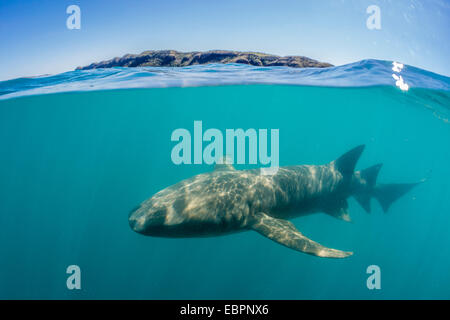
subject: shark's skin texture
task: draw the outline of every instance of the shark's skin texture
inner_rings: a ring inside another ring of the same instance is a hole
[[[259,169],[236,171],[231,165],[219,165],[213,172],[201,174],[182,181],[159,192],[144,202],[129,215],[129,224],[134,231],[149,236],[172,237],[202,237],[217,236],[241,231],[254,230],[279,243],[295,250],[322,257],[342,258],[353,253],[327,248],[307,238],[298,231],[293,224],[286,220],[313,213],[324,212],[342,220],[349,221],[347,198],[354,195],[359,202],[370,208],[367,203],[374,194],[376,176],[381,165],[377,165],[368,169],[371,176],[366,178],[365,171],[353,172],[354,167],[364,147],[360,145],[337,160],[325,165],[304,165],[281,167],[274,175],[262,175]],[[410,188],[415,184],[402,185],[404,195],[406,186]]]

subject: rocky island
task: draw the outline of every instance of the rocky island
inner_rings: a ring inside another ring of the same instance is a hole
[[[283,57],[269,54],[253,52],[245,52],[221,50],[215,50],[203,52],[182,52],[171,50],[159,50],[157,51],[145,51],[140,54],[129,54],[111,59],[76,68],[76,70],[86,70],[100,68],[123,67],[143,67],[147,66],[158,67],[180,67],[203,64],[216,63],[226,64],[227,63],[239,63],[257,66],[287,66],[297,68],[304,68],[311,67],[324,68],[333,66],[332,64],[321,62],[302,56],[285,56]]]

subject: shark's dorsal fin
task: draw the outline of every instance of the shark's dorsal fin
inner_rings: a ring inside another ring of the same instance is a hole
[[[371,196],[375,187],[378,174],[383,164],[377,164],[370,167],[360,171],[356,173],[362,180],[365,186],[365,192],[358,192],[353,195],[357,201],[364,209],[367,213],[371,213]]]
[[[228,171],[232,170],[230,171],[236,170],[233,165],[229,164],[216,164],[214,170],[215,171]]]
[[[274,218],[262,212],[256,214],[250,226],[250,228],[276,242],[294,250],[321,257],[336,258],[344,258],[352,255],[352,252],[346,252],[325,247],[318,243],[306,237],[296,229],[292,223],[286,220]]]
[[[361,145],[349,151],[337,159],[333,162],[334,166],[334,168],[340,172],[344,177],[349,177],[353,174],[356,164],[362,153],[365,147],[365,145]]]
[[[372,188],[375,186],[378,175],[380,170],[382,166],[382,164],[380,163],[360,171],[360,174],[361,178],[365,180],[367,184],[367,187]]]
[[[232,164],[230,157],[226,156],[225,156],[218,162],[217,162],[215,166],[214,171],[232,171],[236,170]]]

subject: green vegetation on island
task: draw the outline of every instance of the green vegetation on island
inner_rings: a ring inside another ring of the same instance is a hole
[[[127,54],[122,57],[118,57],[108,60],[95,63],[82,67],[75,68],[78,70],[84,70],[100,68],[123,67],[143,67],[147,66],[158,67],[180,67],[203,64],[216,63],[226,64],[229,63],[239,63],[257,66],[287,66],[297,68],[304,68],[311,67],[324,68],[334,66],[331,64],[300,56],[287,56],[283,57],[269,54],[253,52],[245,52],[221,50],[215,50],[203,52],[180,52],[172,50],[159,50],[157,51],[145,51],[140,54]]]

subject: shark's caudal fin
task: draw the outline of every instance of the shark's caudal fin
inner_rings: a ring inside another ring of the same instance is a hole
[[[392,204],[393,203],[408,192],[414,187],[424,181],[420,181],[422,182],[414,183],[392,184],[382,184],[375,186],[373,191],[373,195],[379,202],[384,212],[387,212]]]
[[[377,177],[382,165],[381,163],[355,173],[354,186],[354,191],[353,195],[359,204],[364,208],[366,212],[370,213],[371,210],[370,201],[372,197],[377,199],[381,206],[384,212],[387,212],[391,205],[398,199],[407,193],[415,186],[424,181],[425,180],[415,183],[383,184],[376,184]]]
[[[370,201],[372,197],[377,199],[385,212],[387,212],[391,205],[398,199],[404,195],[415,186],[422,182],[416,183],[394,184],[376,184],[378,174],[383,164],[377,164],[366,169],[356,172],[354,172],[356,164],[360,157],[366,145],[361,145],[344,154],[332,163],[335,169],[340,172],[347,183],[351,183],[352,194],[357,201],[367,212],[371,212]],[[335,214],[338,213],[343,212],[344,207],[339,206],[328,213],[339,218],[343,214],[337,215]]]

